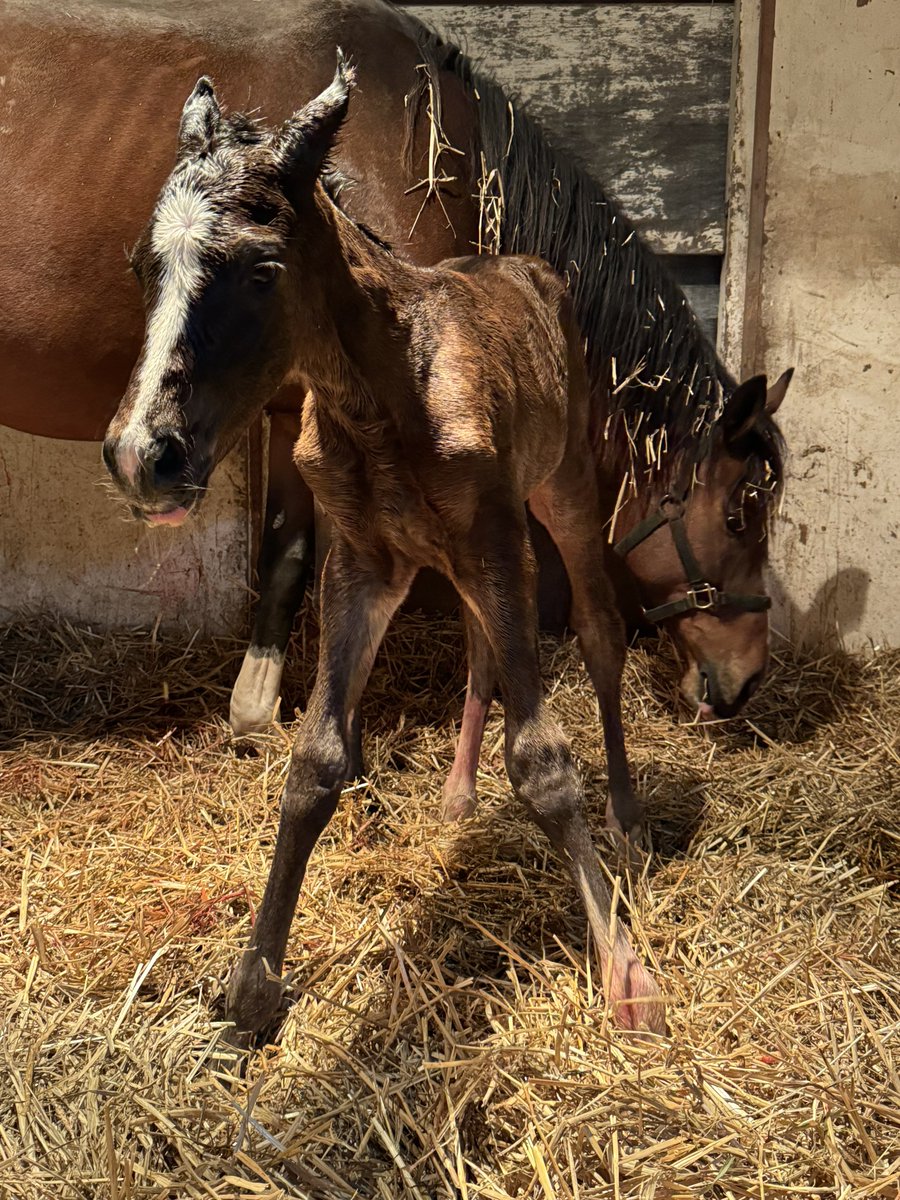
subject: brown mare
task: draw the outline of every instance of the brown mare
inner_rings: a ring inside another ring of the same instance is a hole
[[[208,77],[201,77],[186,103],[180,125],[178,159],[131,259],[146,296],[146,340],[104,447],[111,473],[131,503],[142,512],[179,512],[193,504],[195,480],[205,480],[221,444],[249,425],[284,379],[299,375],[309,387],[294,461],[331,521],[331,543],[320,582],[320,657],[315,685],[292,755],[273,864],[250,944],[228,988],[228,1011],[240,1031],[257,1031],[278,1012],[285,947],[309,853],[337,806],[351,763],[350,727],[385,630],[421,567],[435,568],[451,580],[463,600],[472,660],[500,684],[504,701],[507,769],[517,796],[563,856],[582,895],[617,1019],[624,1027],[665,1029],[663,1004],[615,917],[583,812],[581,784],[566,739],[544,706],[537,653],[536,566],[526,523],[526,499],[556,542],[572,583],[573,617],[607,730],[613,813],[623,833],[637,822],[618,707],[625,636],[597,546],[602,540],[582,338],[562,281],[539,258],[483,256],[455,259],[431,269],[402,262],[338,209],[319,180],[347,111],[352,75],[339,52],[334,82],[273,133],[240,114],[223,116]],[[135,448],[135,430],[144,431],[163,447],[144,460]]]
[[[689,606],[663,617],[685,659],[684,694],[705,716],[734,714],[758,683],[768,658],[766,613],[720,603],[705,583],[734,598],[762,592],[767,503],[780,478],[779,439],[770,417],[784,392],[784,379],[767,394],[760,379],[739,392],[702,335],[682,295],[599,185],[555,151],[520,111],[511,120],[508,99],[453,48],[429,37],[417,20],[377,0],[267,0],[265,6],[218,0],[191,12],[175,0],[74,0],[68,5],[34,0],[4,8],[4,135],[0,140],[0,422],[37,435],[99,439],[115,411],[141,343],[140,293],[123,269],[122,248],[131,245],[171,165],[170,133],[180,101],[202,69],[229,91],[273,118],[288,116],[295,98],[327,83],[337,42],[359,63],[360,97],[333,157],[341,207],[404,257],[425,265],[469,251],[479,237],[479,183],[489,201],[502,186],[502,217],[496,250],[538,254],[571,278],[576,313],[587,341],[601,512],[621,536],[654,515],[668,491],[684,499],[684,527],[697,567],[692,580],[672,537],[656,531],[627,556],[627,570],[611,564],[622,610],[632,615],[635,582],[645,603],[656,608],[686,598]],[[270,720],[277,701],[283,655],[311,556],[312,501],[290,461],[302,388],[289,382],[273,396],[268,499],[260,561],[260,597],[250,649],[231,704],[236,728],[247,729]],[[442,155],[434,174],[449,177],[432,192],[418,185],[428,173],[427,85],[431,85],[447,142],[463,152]],[[166,473],[165,446],[145,442],[134,451]],[[554,598],[565,603],[565,582],[556,576]]]

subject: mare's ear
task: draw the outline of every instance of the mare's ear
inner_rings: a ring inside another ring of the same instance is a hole
[[[355,81],[355,72],[338,46],[337,53],[337,68],[333,80],[323,92],[290,117],[275,136],[273,147],[287,178],[293,182],[310,184],[314,181],[333,146],[340,127],[348,111],[350,91]]]
[[[767,394],[766,375],[756,375],[740,384],[728,397],[721,420],[726,441],[731,444],[737,443],[753,429],[765,411]]]
[[[221,113],[212,82],[207,76],[201,76],[197,81],[183,108],[179,130],[179,155],[197,155],[208,151],[220,125]]]
[[[793,375],[795,369],[789,367],[767,391],[765,406],[765,413],[769,416],[773,416],[778,410],[784,398]]]

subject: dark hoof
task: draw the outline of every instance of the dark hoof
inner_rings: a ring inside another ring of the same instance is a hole
[[[625,831],[620,824],[607,822],[606,833],[614,853],[618,872],[639,875],[643,870],[650,856],[643,825],[636,825]]]
[[[248,1047],[256,1035],[274,1024],[281,1013],[285,994],[285,985],[283,980],[269,971],[263,959],[253,949],[245,951],[228,984],[225,1000],[225,1018],[233,1023],[234,1032],[228,1040],[235,1049]]]

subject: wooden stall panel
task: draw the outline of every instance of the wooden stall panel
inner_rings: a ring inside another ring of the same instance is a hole
[[[71,619],[107,627],[167,625],[206,632],[244,631],[246,625],[248,590],[246,451],[241,447],[220,464],[201,512],[179,529],[151,529],[127,517],[121,502],[108,494],[98,444],[47,440],[0,428],[0,620],[27,610],[49,610]]]
[[[581,161],[622,203],[659,253],[680,255],[721,254],[724,246],[726,154],[732,54],[733,5],[635,3],[610,5],[406,5],[407,9],[452,39],[523,103],[557,143]]]

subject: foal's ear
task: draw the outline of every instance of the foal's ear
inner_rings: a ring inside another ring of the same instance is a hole
[[[733,444],[738,442],[752,430],[766,410],[767,390],[766,375],[759,374],[739,384],[727,399],[722,417],[722,425],[726,441]]]
[[[765,406],[765,413],[771,417],[777,412],[785,396],[794,372],[794,368],[788,368],[767,391]]]
[[[201,76],[197,81],[183,108],[179,130],[179,154],[201,154],[209,150],[212,141],[219,128],[221,117],[221,113],[212,82],[207,76]]]
[[[350,91],[355,82],[355,70],[346,60],[339,46],[337,52],[337,68],[333,80],[323,92],[291,116],[275,136],[273,148],[286,175],[299,182],[313,183],[332,148],[341,125],[348,111]]]

